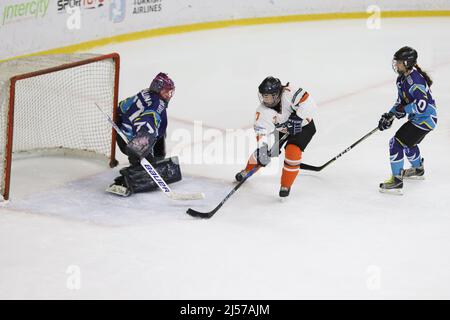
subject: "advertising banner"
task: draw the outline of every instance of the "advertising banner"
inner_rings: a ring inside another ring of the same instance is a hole
[[[351,12],[365,12],[370,5],[379,5],[382,10],[391,11],[450,10],[450,0],[386,0],[374,1],[352,0],[343,1],[325,0],[312,1],[308,0],[187,0],[0,0],[0,60],[13,57],[125,34],[147,30],[206,22],[277,16]]]

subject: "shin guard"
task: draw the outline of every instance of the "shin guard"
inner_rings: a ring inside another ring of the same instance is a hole
[[[392,173],[393,176],[400,176],[402,170],[404,165],[404,149],[403,147],[398,140],[394,137],[392,137],[389,143],[390,161]]]
[[[405,148],[405,155],[406,155],[408,160],[411,164],[413,168],[416,168],[421,166],[421,159],[420,150],[418,146],[416,144],[416,146],[409,148]]]

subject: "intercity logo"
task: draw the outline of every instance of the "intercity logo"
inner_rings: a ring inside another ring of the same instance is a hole
[[[65,13],[67,8],[72,8],[79,7],[85,9],[93,9],[104,6],[106,2],[106,0],[58,0],[57,3],[57,10],[59,13],[63,12]]]
[[[3,25],[14,22],[22,20],[28,18],[43,18],[47,13],[49,5],[49,0],[30,0],[20,3],[16,4],[6,5],[3,10],[2,23]]]

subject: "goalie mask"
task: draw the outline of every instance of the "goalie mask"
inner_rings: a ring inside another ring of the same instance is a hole
[[[173,80],[169,78],[167,74],[161,72],[154,78],[150,85],[150,91],[154,92],[159,94],[161,98],[167,102],[171,99],[173,95],[175,90],[175,86]]]
[[[269,76],[262,81],[258,88],[258,96],[261,103],[265,106],[270,108],[274,108],[280,102],[281,98],[282,85],[280,79]]]

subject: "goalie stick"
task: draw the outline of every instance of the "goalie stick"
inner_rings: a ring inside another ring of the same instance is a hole
[[[146,158],[142,158],[140,161],[141,165],[158,186],[164,193],[168,197],[173,200],[197,200],[204,199],[205,197],[204,193],[196,192],[198,193],[177,193],[173,192],[164,180]],[[129,143],[129,139],[116,124],[107,113],[104,112],[97,103],[95,103],[96,107],[104,114],[106,119],[107,119],[114,129],[127,144]]]
[[[336,160],[344,154],[351,150],[351,149],[364,140],[374,133],[379,130],[378,127],[368,133],[343,151],[333,158],[321,166],[314,166],[302,163],[300,164],[300,168],[305,170],[316,171],[320,171]]]
[[[243,185],[245,181],[253,175],[261,166],[257,165],[251,170],[247,174],[227,195],[212,211],[206,212],[201,212],[194,210],[190,208],[185,212],[193,217],[204,218],[208,219],[212,217],[223,205],[239,188]],[[286,140],[289,134],[286,132],[280,140],[273,145],[270,151],[271,156],[278,148],[278,152]]]

